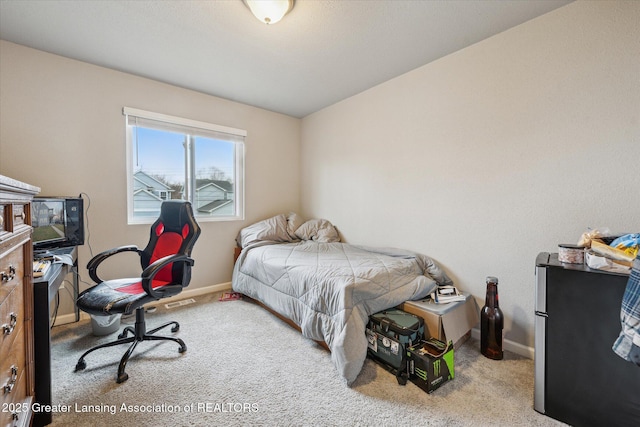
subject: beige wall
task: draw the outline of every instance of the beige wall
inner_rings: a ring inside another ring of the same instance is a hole
[[[378,86],[302,119],[302,214],[330,219],[351,243],[404,247],[428,254],[440,262],[464,291],[471,292],[483,305],[486,275],[499,277],[500,304],[506,316],[505,337],[526,353],[533,345],[534,299],[534,261],[540,251],[556,251],[558,243],[575,243],[587,227],[608,227],[615,231],[640,231],[640,180],[637,173],[640,155],[640,2],[576,2]]]
[[[124,244],[144,245],[148,239],[149,227],[142,225],[127,225],[125,153],[125,126],[121,107],[126,106],[247,130],[246,159],[245,221],[201,223],[202,233],[193,253],[196,262],[190,289],[230,282],[236,234],[242,226],[282,211],[299,209],[299,156],[300,120],[279,114],[76,61],[0,40],[0,173],[40,187],[43,195],[77,195],[82,192],[90,196],[89,221],[90,243],[94,253]],[[84,245],[80,250],[80,261],[83,268],[90,257],[89,246]],[[85,269],[81,268],[82,279],[90,281]]]

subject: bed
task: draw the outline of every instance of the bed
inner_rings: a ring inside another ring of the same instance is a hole
[[[298,326],[304,336],[314,340],[325,342],[330,350],[333,364],[349,385],[356,379],[365,361],[367,350],[365,331],[369,315],[397,305],[408,300],[423,298],[439,285],[453,284],[446,274],[431,258],[418,253],[397,249],[364,247],[341,242],[338,232],[329,221],[321,219],[304,220],[297,214],[280,214],[242,229],[236,239],[241,251],[235,263],[232,281],[233,290],[252,298]]]

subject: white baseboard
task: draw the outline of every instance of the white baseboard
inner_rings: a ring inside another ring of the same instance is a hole
[[[521,356],[526,357],[530,359],[534,359],[534,355],[535,351],[534,348],[523,345],[513,341],[507,339],[503,339],[503,349],[517,354]],[[480,330],[473,328],[472,331],[472,337],[480,341]]]
[[[171,302],[189,298],[193,298],[199,296],[212,293],[227,291],[231,289],[231,282],[218,284],[194,289],[188,289],[175,296],[157,301],[152,303],[149,303],[148,306],[157,306]],[[75,314],[73,313],[62,315],[57,317],[54,326],[59,326],[61,325],[75,322]],[[80,320],[86,320],[90,319],[90,315],[81,311],[80,314]]]

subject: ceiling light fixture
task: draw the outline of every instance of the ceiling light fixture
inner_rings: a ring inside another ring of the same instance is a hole
[[[251,11],[257,19],[266,24],[274,24],[280,21],[294,6],[294,0],[242,0]]]

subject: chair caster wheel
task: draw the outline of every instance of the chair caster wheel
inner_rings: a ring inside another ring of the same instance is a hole
[[[180,328],[179,325],[177,325],[171,328],[171,332],[176,333],[174,332],[178,332]]]
[[[129,377],[127,373],[121,373],[123,374],[118,374],[117,377],[116,382],[120,384],[128,380]]]
[[[85,363],[84,359],[80,359],[77,363],[76,367],[74,372],[80,371],[85,369],[86,367],[86,361]]]
[[[185,344],[184,346],[181,346],[178,351],[180,352],[178,353],[182,353],[186,352],[187,348]]]

